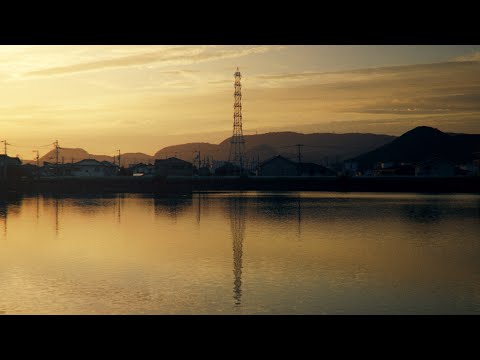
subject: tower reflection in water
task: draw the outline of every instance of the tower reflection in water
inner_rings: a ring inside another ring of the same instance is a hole
[[[241,306],[242,286],[242,272],[243,244],[245,233],[246,224],[245,217],[245,210],[246,212],[245,203],[246,199],[245,199],[235,197],[230,199],[229,205],[231,233],[233,245],[233,270],[234,278],[233,297],[235,302],[235,306]]]

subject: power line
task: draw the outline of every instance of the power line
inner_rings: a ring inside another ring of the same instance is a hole
[[[23,145],[9,144],[10,146],[24,148],[33,148],[46,147],[56,144],[54,143],[49,143],[51,144],[43,145],[27,145],[29,146]]]
[[[35,157],[37,167],[36,170],[36,176],[38,180],[39,177],[39,171],[40,173],[39,164],[39,152],[38,150],[34,150],[32,151],[36,153],[36,159]]]
[[[302,146],[307,147],[321,148],[325,148],[325,146],[318,146],[305,144],[301,144]],[[293,144],[295,145],[279,146],[276,148],[289,148],[296,147],[300,144]]]
[[[7,140],[2,140],[4,141],[0,141],[4,143],[4,153],[6,157],[7,154],[7,145],[12,145],[9,143],[7,143]]]

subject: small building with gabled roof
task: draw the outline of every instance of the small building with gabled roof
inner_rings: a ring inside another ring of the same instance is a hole
[[[45,162],[41,172],[42,176],[67,176],[90,177],[97,177],[114,176],[118,175],[118,166],[110,162],[106,161],[101,162],[94,159],[85,159],[75,163],[57,164]]]
[[[167,159],[159,159],[155,160],[155,174],[159,176],[193,176],[193,164],[191,163],[175,157],[171,157]]]
[[[259,165],[259,176],[298,176],[298,164],[295,162],[281,155],[276,156],[266,160]]]
[[[455,164],[449,160],[443,159],[430,159],[432,160],[425,161],[416,165],[415,168],[415,176],[429,176],[446,177],[450,177],[455,176]]]

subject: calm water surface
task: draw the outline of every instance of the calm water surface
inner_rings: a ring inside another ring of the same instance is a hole
[[[0,201],[0,313],[7,314],[343,314],[457,314],[480,312],[480,195],[441,195],[350,193],[288,193],[244,192],[196,194],[190,197],[168,199],[134,195],[120,195],[97,197],[26,197]]]

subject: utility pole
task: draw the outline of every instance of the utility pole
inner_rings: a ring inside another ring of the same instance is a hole
[[[201,154],[199,149],[197,152],[198,168],[199,170],[201,166]]]
[[[39,166],[39,152],[38,150],[34,150],[32,151],[36,153],[36,159],[35,157],[37,169],[36,170],[37,180],[39,177],[39,171],[40,173]]]
[[[297,148],[297,155],[298,163],[301,164],[302,160],[301,148],[305,145],[301,144],[297,144],[295,145]]]
[[[118,159],[119,167],[121,167],[121,154],[120,149],[116,151],[118,151]]]
[[[302,171],[301,167],[302,159],[301,148],[305,145],[301,144],[295,144],[296,148],[297,146],[297,150],[298,168],[298,174],[299,176],[302,175]]]
[[[7,145],[11,145],[7,143],[7,140],[4,140],[0,142],[3,142],[4,144],[4,160],[3,177],[5,181],[7,178],[7,164],[8,160],[7,155]]]
[[[55,160],[56,158],[55,165],[55,172],[58,177],[59,174],[59,167],[58,169],[59,161],[59,148],[58,141],[57,139],[54,143],[55,149]]]
[[[56,140],[54,144],[55,148],[56,160],[56,164],[58,167],[59,157],[59,149],[58,140]]]

